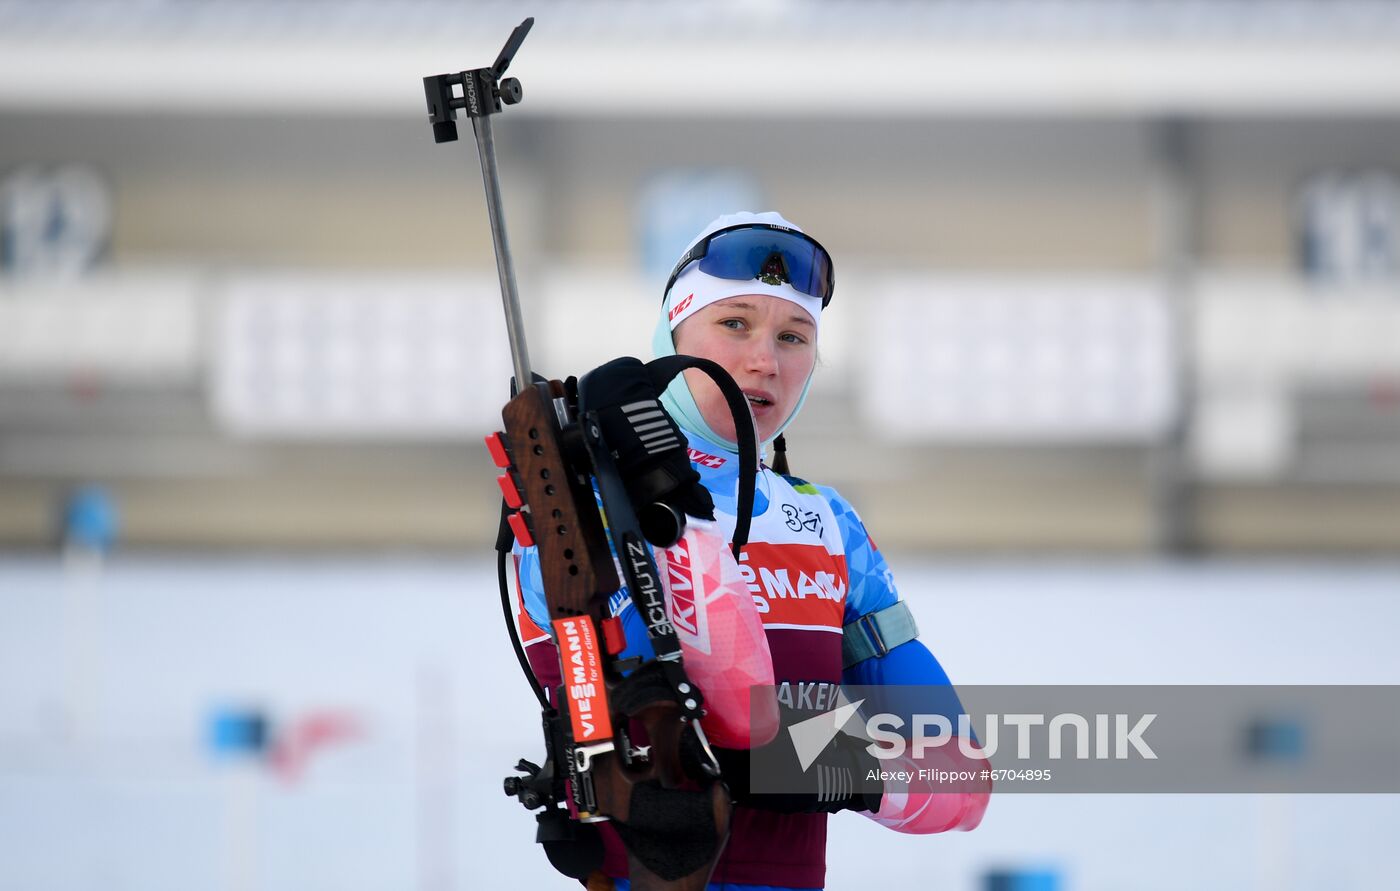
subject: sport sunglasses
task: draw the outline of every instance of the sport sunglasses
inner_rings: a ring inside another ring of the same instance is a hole
[[[834,288],[834,271],[829,254],[818,242],[803,233],[769,224],[746,224],[718,230],[704,237],[682,257],[671,273],[663,294],[667,294],[688,264],[698,261],[700,271],[715,277],[730,280],[757,280],[770,285],[786,283],[801,293],[820,299],[823,310],[829,304]]]

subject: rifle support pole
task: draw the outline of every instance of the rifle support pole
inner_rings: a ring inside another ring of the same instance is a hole
[[[530,365],[512,258],[508,243],[496,161],[492,124],[489,115],[471,117],[478,150],[498,274],[504,307],[507,330],[518,388],[522,388],[532,381]]]
[[[523,95],[518,79],[502,77],[533,24],[534,18],[526,18],[512,33],[491,67],[423,77],[429,119],[436,143],[457,141],[456,111],[461,110],[471,119],[478,149],[493,244],[518,393],[533,383],[513,264],[508,245],[490,116],[520,102]]]

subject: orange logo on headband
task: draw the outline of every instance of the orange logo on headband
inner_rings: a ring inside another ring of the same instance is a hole
[[[687,308],[694,296],[693,292],[677,304],[671,309],[668,315],[668,322],[674,320],[677,315],[681,313]]]

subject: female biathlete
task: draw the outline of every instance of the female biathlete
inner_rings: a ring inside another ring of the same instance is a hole
[[[886,563],[853,507],[833,489],[812,484],[763,464],[760,468],[750,533],[740,564],[762,621],[781,703],[831,703],[835,685],[946,686],[951,682],[937,660],[918,638],[912,617],[897,593]],[[766,446],[781,434],[804,405],[814,372],[823,309],[831,299],[834,282],[830,257],[820,244],[777,213],[735,213],[715,219],[688,246],[667,285],[653,341],[655,356],[692,355],[715,360],[734,378],[748,398],[760,442]],[[854,809],[897,831],[920,834],[976,828],[987,806],[991,783],[962,784],[962,791],[932,794],[903,787],[877,799],[855,794],[844,798],[749,795],[742,765],[731,773],[734,753],[720,753],[736,803],[730,836],[711,879],[710,889],[818,889],[824,885],[827,817],[833,810]],[[719,389],[701,372],[689,370],[667,388],[660,401],[688,439],[691,463],[714,502],[716,520],[727,536],[735,531],[739,466],[733,417]],[[515,548],[523,606],[520,624],[532,667],[547,690],[558,683],[558,662],[551,639],[536,550]],[[608,853],[602,873],[589,879],[589,887],[628,890],[626,855],[614,833],[604,830]],[[611,599],[612,613],[623,618],[630,650],[649,656],[643,624],[624,589]],[[983,767],[975,758],[962,766]]]

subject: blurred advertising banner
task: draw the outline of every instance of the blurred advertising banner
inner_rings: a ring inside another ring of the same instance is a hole
[[[968,276],[895,280],[872,299],[870,339],[882,347],[869,355],[860,390],[868,419],[891,438],[908,441],[1080,442],[1089,441],[1143,442],[1157,437],[1167,426],[1178,402],[1172,360],[1173,334],[1165,301],[1147,278]]]
[[[344,439],[469,438],[497,422],[509,379],[509,354],[495,281],[488,279],[386,275],[335,276],[292,274],[247,276],[229,281],[213,325],[210,394],[216,420],[228,432],[247,437]]]

